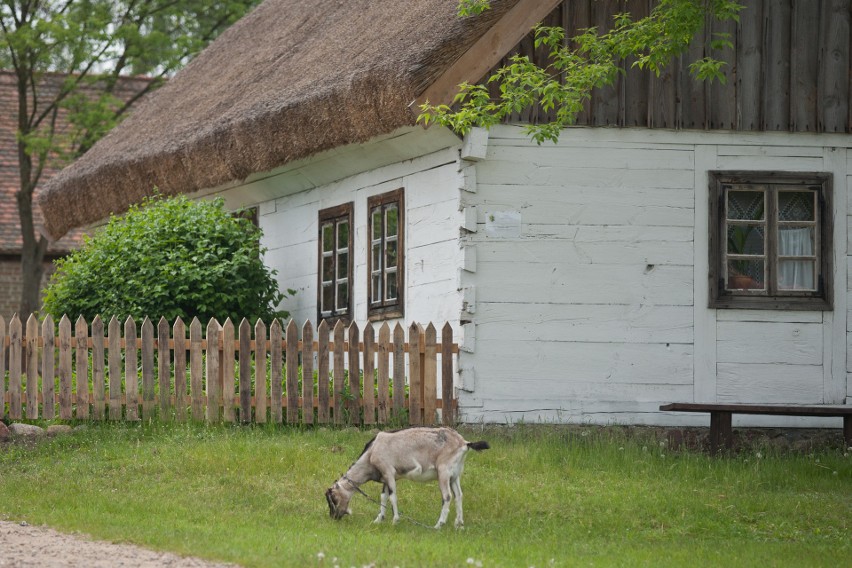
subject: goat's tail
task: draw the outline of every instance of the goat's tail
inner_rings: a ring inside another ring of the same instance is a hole
[[[480,441],[476,442],[468,442],[467,445],[470,449],[477,451],[481,451],[483,450],[490,449],[490,445],[485,441]]]

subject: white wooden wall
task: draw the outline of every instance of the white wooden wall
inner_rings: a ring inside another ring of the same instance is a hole
[[[466,419],[487,421],[544,420],[607,423],[701,424],[709,417],[658,413],[659,404],[670,402],[842,403],[852,391],[847,380],[847,296],[847,194],[852,166],[852,141],[843,135],[738,134],[580,128],[567,130],[558,144],[534,145],[516,127],[496,127],[470,162],[476,190],[462,192],[462,204],[471,223],[463,244],[470,249],[461,285],[476,304],[467,311],[466,351],[460,358],[463,380],[461,403]],[[835,310],[831,312],[788,312],[708,309],[707,305],[708,235],[708,170],[831,171],[835,176]],[[838,422],[791,419],[785,423],[823,425]]]

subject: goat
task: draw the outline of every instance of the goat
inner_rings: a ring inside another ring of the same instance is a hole
[[[401,478],[424,482],[438,480],[443,500],[441,512],[435,528],[441,528],[446,522],[452,497],[456,499],[455,528],[463,528],[462,492],[460,482],[466,454],[469,449],[480,451],[490,447],[486,441],[468,442],[455,430],[448,428],[424,428],[417,427],[390,432],[381,432],[367,444],[356,462],[325,493],[330,515],[335,521],[352,512],[348,505],[355,491],[361,492],[359,486],[368,481],[382,482],[383,486],[379,513],[373,522],[378,523],[384,521],[388,497],[393,511],[393,523],[397,524],[400,518],[397,501],[396,480]]]

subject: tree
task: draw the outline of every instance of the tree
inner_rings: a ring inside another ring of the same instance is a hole
[[[153,198],[133,207],[122,217],[112,217],[107,225],[90,237],[84,237],[83,247],[57,262],[57,269],[46,289],[44,307],[57,321],[65,314],[75,317],[81,315],[90,320],[97,315],[157,319],[162,316],[171,321],[179,317],[187,320],[196,316],[203,321],[213,318],[238,320],[244,317],[267,320],[288,315],[274,308],[285,297],[279,291],[274,272],[264,265],[262,255],[265,251],[259,247],[260,229],[247,219],[225,211],[223,199],[193,201],[184,196],[170,199]]]
[[[556,142],[563,128],[572,124],[595,88],[600,88],[614,83],[628,58],[635,58],[633,65],[657,74],[677,56],[685,52],[693,38],[703,28],[707,18],[738,21],[738,13],[743,7],[734,0],[661,0],[647,17],[636,20],[628,13],[615,14],[613,27],[608,33],[601,33],[595,28],[588,29],[568,42],[563,28],[539,26],[534,27],[536,49],[543,45],[548,49],[550,61],[548,67],[540,67],[524,56],[513,56],[510,64],[499,69],[482,84],[462,83],[452,106],[423,104],[418,120],[425,123],[436,122],[464,135],[473,127],[488,127],[499,123],[512,114],[538,104],[545,110],[555,110],[555,119],[551,122],[526,125],[527,133],[539,144],[548,140]],[[700,80],[726,80],[721,70],[725,63],[712,57],[706,57],[690,64],[690,73]],[[473,17],[490,8],[490,0],[459,0],[459,17]],[[713,50],[732,46],[729,34],[716,34],[710,43]],[[495,82],[499,88],[499,96],[492,99],[488,86]]]
[[[14,70],[17,81],[18,107],[17,112],[20,185],[17,198],[22,236],[22,262],[23,290],[19,312],[26,315],[38,309],[44,257],[49,241],[37,232],[33,217],[33,194],[48,164],[71,160],[82,154],[124,117],[136,102],[184,64],[222,31],[248,11],[258,0],[230,0],[222,2],[199,0],[7,0],[0,4],[0,66]],[[152,79],[126,100],[117,98],[115,92],[120,76],[127,75],[146,75]],[[60,73],[65,79],[57,90],[45,90],[42,77],[48,72]],[[62,113],[71,130],[59,132],[57,118]]]

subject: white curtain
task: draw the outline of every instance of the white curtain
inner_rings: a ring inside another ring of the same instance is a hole
[[[814,282],[814,260],[780,260],[778,282],[779,288],[787,290],[812,290],[816,288]],[[784,256],[814,256],[813,231],[811,227],[792,228],[780,228],[779,233],[779,255]]]

